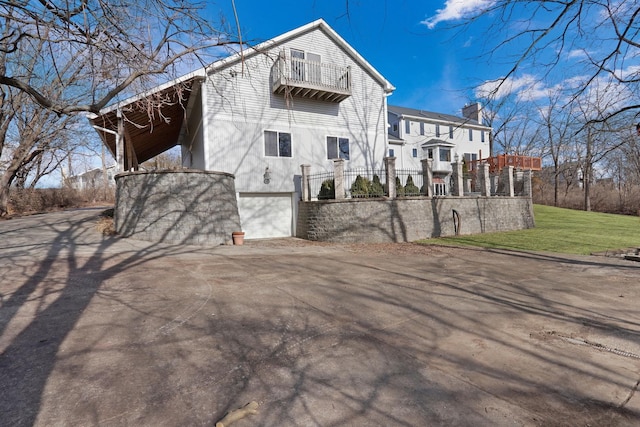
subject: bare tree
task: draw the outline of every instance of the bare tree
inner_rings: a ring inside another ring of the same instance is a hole
[[[10,185],[26,186],[29,179],[32,186],[43,176],[59,165],[84,140],[70,134],[76,126],[76,113],[87,112],[97,113],[108,104],[153,86],[160,80],[176,76],[193,67],[211,61],[219,51],[210,49],[235,43],[227,33],[215,28],[201,13],[206,4],[179,0],[143,0],[132,2],[128,0],[0,0],[0,148],[0,216],[6,214]],[[154,106],[148,104],[147,111],[153,112]],[[150,104],[157,101],[150,97]]]
[[[132,86],[138,91],[157,82],[160,77],[175,76],[184,64],[201,58],[210,48],[234,43],[226,33],[213,27],[209,20],[200,15],[206,4],[181,0],[141,0],[132,2],[128,0],[38,0],[24,1],[0,0],[0,18],[6,27],[0,41],[0,49],[6,62],[13,62],[13,57],[23,54],[24,49],[31,44],[41,45],[33,68],[36,73],[50,69],[55,72],[55,79],[40,79],[33,75],[20,74],[8,67],[0,68],[0,84],[12,87],[26,93],[43,107],[60,114],[83,112],[97,113],[110,102],[127,93]]]
[[[640,55],[640,43],[638,39],[640,28],[640,5],[633,1],[601,0],[525,0],[521,1],[499,0],[489,0],[483,3],[485,7],[467,19],[465,25],[470,25],[486,16],[494,22],[489,31],[487,51],[493,57],[500,57],[503,62],[506,57],[511,65],[507,72],[493,85],[494,95],[498,95],[504,85],[527,69],[543,69],[544,73],[540,78],[545,79],[553,75],[559,64],[566,64],[567,58],[582,58],[581,65],[576,73],[563,82],[570,91],[570,98],[577,99],[594,85],[601,85],[603,81],[623,87],[628,94],[626,103],[619,104],[605,115],[593,120],[605,120],[631,110],[637,112],[640,108],[640,69],[634,62]],[[494,45],[491,40],[498,40]]]

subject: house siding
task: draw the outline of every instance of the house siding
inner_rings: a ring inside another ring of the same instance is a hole
[[[206,81],[207,98],[205,120],[209,130],[207,140],[207,165],[209,169],[234,173],[237,192],[299,192],[300,164],[311,164],[315,171],[331,170],[333,162],[326,157],[326,136],[347,137],[350,141],[350,158],[346,167],[381,167],[386,148],[386,128],[385,93],[381,84],[360,67],[359,63],[342,49],[319,27],[311,31],[247,58],[241,63],[237,63],[211,74]],[[352,95],[340,103],[326,102],[295,97],[290,99],[272,93],[270,76],[273,63],[283,49],[287,52],[292,48],[320,55],[322,61],[339,66],[350,66],[352,75]],[[264,153],[264,130],[291,133],[292,158],[267,157]],[[270,184],[264,184],[263,177],[266,166],[270,169],[272,178]]]

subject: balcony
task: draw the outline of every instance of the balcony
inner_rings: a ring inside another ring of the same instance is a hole
[[[350,67],[342,67],[331,64],[311,61],[304,59],[287,57],[282,53],[272,68],[271,75],[272,93],[285,95],[338,103],[351,96],[351,72]]]

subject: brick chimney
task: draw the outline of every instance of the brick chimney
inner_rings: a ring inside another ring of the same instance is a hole
[[[480,103],[472,103],[463,107],[462,112],[463,117],[473,120],[477,121],[479,124],[483,124],[482,108]]]

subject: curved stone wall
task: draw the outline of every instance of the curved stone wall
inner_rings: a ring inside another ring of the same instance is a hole
[[[116,200],[114,218],[116,232],[122,236],[151,241],[185,244],[216,245],[230,243],[232,232],[241,230],[235,191],[234,175],[228,173],[181,169],[175,170],[144,172],[140,171],[121,173],[116,176]]]

